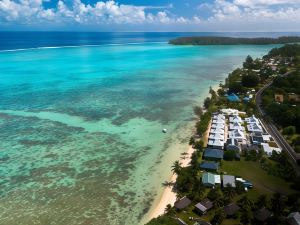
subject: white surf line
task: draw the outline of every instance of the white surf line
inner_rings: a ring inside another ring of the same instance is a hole
[[[5,52],[12,52],[25,51],[36,50],[53,49],[73,48],[91,47],[95,47],[110,46],[117,46],[134,45],[151,44],[166,44],[169,42],[140,42],[142,43],[136,42],[130,42],[128,43],[115,43],[107,44],[89,45],[83,45],[65,46],[53,46],[39,47],[19,49],[14,49],[0,50],[0,53]]]

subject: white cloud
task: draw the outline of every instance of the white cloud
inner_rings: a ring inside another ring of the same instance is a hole
[[[54,28],[56,24],[68,26],[70,24],[84,26],[95,27],[103,25],[109,28],[115,25],[131,25],[132,28],[157,27],[171,28],[174,30],[215,30],[219,31],[234,30],[256,30],[260,28],[273,29],[284,29],[299,30],[300,24],[300,0],[216,0],[210,4],[205,3],[198,6],[200,15],[192,15],[188,18],[180,15],[173,15],[170,11],[174,8],[172,4],[164,6],[140,6],[125,4],[120,4],[112,0],[106,1],[99,1],[94,4],[86,4],[79,0],[71,0],[71,4],[66,4],[64,0],[59,0],[55,8],[45,9],[42,2],[47,0],[0,0],[0,25],[37,25],[41,26],[51,24]],[[201,11],[211,15],[205,18],[201,17]],[[280,27],[281,23],[285,26]]]

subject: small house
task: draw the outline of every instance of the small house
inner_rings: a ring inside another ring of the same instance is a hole
[[[245,119],[245,120],[248,124],[255,123],[259,123],[259,121],[253,114],[252,116]]]
[[[291,212],[287,218],[288,223],[291,225],[300,225],[300,213],[298,212],[293,212],[292,214]]]
[[[228,186],[232,187],[236,187],[235,178],[234,176],[228,175],[223,175],[223,187],[230,187]]]
[[[261,222],[265,222],[272,214],[272,212],[270,212],[267,208],[263,207],[259,209],[254,212],[254,218],[259,221]]]
[[[231,123],[236,123],[234,122],[240,123],[244,122],[243,121],[240,116],[236,115],[232,116],[230,116],[229,119],[230,124]]]
[[[236,214],[240,209],[240,208],[236,203],[232,203],[230,204],[225,206],[224,209],[225,214],[230,217]]]
[[[226,146],[226,150],[233,150],[238,152],[240,151],[240,147],[237,139],[232,138],[228,138],[230,139],[227,139]]]
[[[177,210],[181,210],[187,207],[191,204],[191,200],[189,198],[185,197],[182,198],[178,200],[174,203],[174,206]]]
[[[258,123],[252,123],[248,125],[247,126],[248,131],[252,133],[255,132],[260,133],[258,132],[263,133],[263,131],[262,126]]]
[[[229,139],[237,139],[235,140],[241,141],[245,140],[245,135],[243,131],[239,130],[231,130],[233,131],[229,131],[228,134]]]
[[[210,173],[203,173],[202,176],[202,182],[205,186],[212,187],[215,185],[215,178],[214,174]]]
[[[210,134],[223,134],[224,136],[224,128],[214,128],[216,129],[212,128],[210,131]]]
[[[208,140],[207,146],[210,148],[219,149],[224,149],[224,140],[216,139],[211,139],[213,140]]]
[[[224,153],[224,151],[223,150],[215,149],[207,148],[204,150],[203,157],[204,159],[209,160],[215,160],[219,161],[223,159]]]
[[[195,210],[202,215],[206,213],[207,211],[213,207],[213,203],[208,199],[205,199],[199,203],[198,202],[195,206]]]
[[[217,139],[224,140],[224,133],[212,133],[214,134],[210,134],[208,138],[209,139],[213,139],[211,140]]]
[[[281,94],[275,94],[274,98],[276,102],[278,102],[283,103],[284,99],[284,96]]]
[[[244,127],[238,122],[232,122],[234,123],[230,123],[229,128],[229,130],[237,130],[244,131]]]
[[[208,171],[217,171],[219,168],[219,163],[217,162],[203,161],[202,163],[201,161],[200,168]]]
[[[211,128],[220,129],[224,129],[225,128],[225,124],[216,123],[212,123],[211,126]]]
[[[227,96],[228,101],[233,102],[239,102],[240,100],[238,96],[234,93],[232,93]]]
[[[179,218],[176,218],[177,221],[179,225],[188,225],[185,221],[178,217]]]

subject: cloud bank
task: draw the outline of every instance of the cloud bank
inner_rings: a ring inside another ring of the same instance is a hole
[[[87,26],[101,29],[104,26],[113,28],[115,26],[128,25],[129,29],[140,28],[151,29],[159,27],[165,28],[168,27],[174,30],[185,30],[201,31],[206,30],[227,31],[246,30],[244,31],[263,30],[281,30],[300,31],[300,0],[215,0],[210,3],[201,4],[193,8],[199,9],[190,16],[184,16],[173,14],[172,9],[176,7],[171,4],[164,6],[139,6],[127,4],[120,4],[114,1],[99,1],[93,4],[87,4],[79,0],[74,0],[66,2],[63,0],[59,0],[56,5],[51,8],[45,8],[45,0],[0,0],[0,27],[9,27],[13,25],[31,27],[41,27],[49,25],[53,27],[60,26],[83,27]],[[205,10],[207,17],[202,15]]]

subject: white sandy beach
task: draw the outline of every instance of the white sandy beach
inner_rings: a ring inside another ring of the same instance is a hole
[[[174,204],[176,200],[176,194],[173,190],[173,186],[167,186],[162,193],[159,201],[155,208],[152,209],[149,214],[149,220],[152,220],[150,219],[155,218],[163,214],[164,214],[165,209],[168,204],[174,205]],[[191,147],[193,146],[189,146],[188,150],[186,155],[182,155],[184,156],[179,160],[183,168],[189,165],[191,158],[191,156],[194,151],[195,150]],[[175,183],[176,181],[177,175],[175,174],[173,174],[170,179],[169,182]]]

